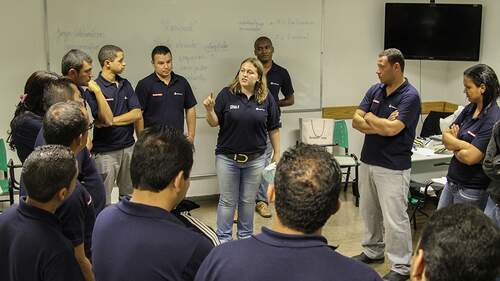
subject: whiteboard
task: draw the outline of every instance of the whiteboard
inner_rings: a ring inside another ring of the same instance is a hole
[[[258,0],[251,1],[231,0],[198,1],[192,0],[109,0],[105,1],[93,0],[83,1],[51,0],[47,3],[47,13],[49,45],[49,64],[52,71],[60,72],[61,57],[71,48],[81,49],[89,53],[94,60],[94,76],[101,69],[97,59],[98,50],[105,44],[114,44],[124,49],[127,66],[123,74],[133,85],[153,71],[150,55],[154,45],[166,44],[172,51],[174,72],[187,78],[191,85],[198,101],[197,111],[199,115],[205,116],[202,100],[211,92],[217,93],[233,79],[243,59],[253,56],[253,44],[256,38],[263,35],[270,37],[275,48],[274,61],[286,68],[290,73],[295,90],[295,105],[287,109],[299,110],[320,108],[320,76],[321,26],[322,9],[321,0],[303,1],[280,1]]]
[[[275,48],[274,61],[287,69],[290,73],[295,91],[295,105],[286,109],[301,111],[320,108],[321,71],[320,66],[321,46],[322,0],[305,1],[291,0],[270,1],[266,0],[243,1],[239,0],[216,0],[210,1],[178,0],[111,0],[103,1],[93,0],[83,1],[47,0],[47,19],[49,50],[49,69],[60,73],[60,64],[62,56],[71,48],[81,49],[92,55],[95,77],[101,69],[96,56],[100,48],[106,44],[115,44],[125,50],[126,69],[122,76],[128,79],[133,85],[153,71],[150,55],[154,46],[161,44],[167,45],[172,51],[174,72],[187,78],[198,101],[197,110],[198,117],[206,116],[202,101],[211,92],[216,94],[233,79],[243,59],[253,56],[253,44],[256,38],[263,35],[270,37]],[[196,150],[192,176],[214,175],[215,157],[214,152],[217,136],[218,128],[210,128],[204,120],[198,119],[195,144]],[[283,126],[297,126],[297,122],[291,122]]]

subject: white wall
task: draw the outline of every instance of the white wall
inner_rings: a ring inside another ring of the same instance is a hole
[[[383,47],[384,11],[384,0],[325,0],[324,25],[324,53],[322,58],[323,68],[323,106],[357,105],[370,85],[377,82],[375,72],[377,55]],[[43,39],[43,1],[17,0],[4,0],[0,12],[0,26],[4,40],[0,47],[0,56],[3,65],[0,71],[0,84],[3,92],[0,107],[0,137],[6,138],[6,132],[16,104],[21,93],[26,79],[31,72],[38,69],[44,69],[46,60]],[[468,66],[475,64],[474,62],[414,61],[407,61],[406,75],[414,86],[420,90],[423,101],[443,100],[463,104],[465,100],[462,91],[462,72]],[[499,41],[497,32],[500,20],[497,14],[500,9],[500,0],[471,1],[442,1],[438,3],[483,3],[483,26],[481,62],[488,64],[500,72],[500,53],[498,49]],[[320,112],[310,113],[287,113],[283,114],[282,151],[294,143],[297,135],[299,117],[320,117]],[[216,177],[192,179],[189,196],[198,196],[217,193]],[[351,129],[350,134],[351,151],[359,155],[363,139],[361,134]],[[14,24],[22,18],[31,18],[30,22],[40,24]],[[198,119],[200,130],[207,130],[204,119]],[[196,150],[213,150],[213,148],[199,145]],[[405,1],[397,0],[397,2],[429,2],[427,1]],[[286,66],[286,61],[279,63]]]
[[[326,1],[325,14],[325,46],[323,60],[324,67],[323,74],[323,107],[333,106],[354,105],[359,103],[369,86],[379,81],[375,73],[377,54],[383,49],[384,23],[384,2],[413,2],[427,3],[430,1],[410,0],[336,0]],[[405,75],[409,80],[420,92],[422,101],[447,101],[463,105],[466,101],[463,93],[462,76],[462,70],[478,62],[460,62],[416,60],[406,60]],[[480,60],[500,72],[500,53],[498,49],[498,26],[500,26],[500,18],[494,13],[500,10],[500,1],[491,0],[479,1],[464,0],[453,1],[441,0],[437,3],[476,3],[483,4],[483,19],[482,46]],[[359,155],[362,147],[363,135],[352,129],[349,134],[350,139],[351,151]]]
[[[0,45],[0,82],[1,90],[0,113],[0,138],[7,139],[7,131],[10,130],[9,124],[14,112],[15,106],[19,101],[19,97],[23,92],[25,81],[32,72],[46,68],[45,64],[46,60],[45,55],[43,25],[43,1],[21,0],[2,0],[0,11],[0,33],[2,36],[2,42]],[[14,157],[17,160],[15,152],[8,150],[8,158]]]

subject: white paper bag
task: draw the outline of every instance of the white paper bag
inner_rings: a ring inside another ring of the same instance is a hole
[[[300,118],[299,123],[301,142],[308,144],[327,145],[333,144],[334,119],[310,118]]]

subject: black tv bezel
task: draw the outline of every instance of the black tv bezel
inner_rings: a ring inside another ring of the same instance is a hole
[[[478,44],[478,50],[476,55],[472,57],[443,56],[428,56],[420,55],[404,54],[405,59],[414,60],[432,60],[455,61],[479,61],[481,53],[481,37],[483,25],[482,23],[483,19],[483,4],[463,4],[441,3],[438,4],[434,3],[411,3],[389,2],[385,2],[384,13],[384,49],[390,48],[394,46],[388,46],[387,33],[387,12],[388,6],[431,6],[459,6],[478,7],[481,11],[480,15],[479,32],[474,40],[477,40]]]

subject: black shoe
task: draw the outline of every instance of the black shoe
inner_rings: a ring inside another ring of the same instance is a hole
[[[391,270],[390,272],[386,274],[383,278],[384,281],[405,281],[409,279],[409,275],[406,275],[400,274],[396,272]]]
[[[350,257],[353,259],[362,262],[366,264],[373,264],[375,263],[380,264],[384,263],[385,258],[384,257],[375,259],[370,258],[363,253],[360,254],[356,256]]]

